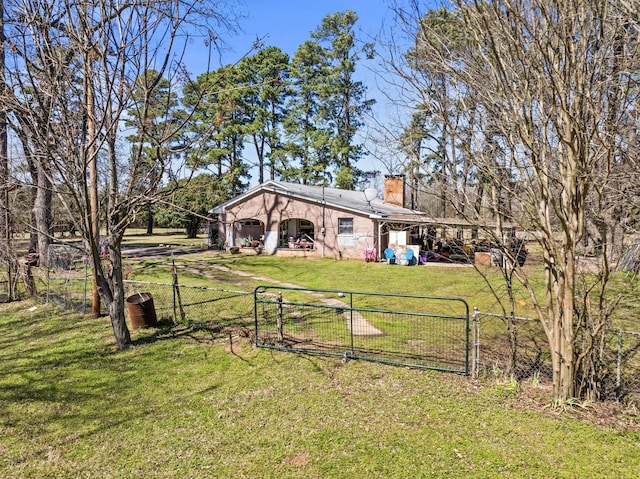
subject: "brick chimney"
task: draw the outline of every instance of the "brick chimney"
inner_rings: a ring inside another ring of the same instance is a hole
[[[385,175],[384,180],[384,203],[392,206],[403,207],[405,206],[404,201],[405,196],[404,193],[404,175]]]

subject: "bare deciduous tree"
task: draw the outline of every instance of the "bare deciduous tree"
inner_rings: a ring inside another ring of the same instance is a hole
[[[420,24],[415,55],[419,55],[432,76],[442,75],[451,79],[444,88],[457,94],[456,110],[476,113],[476,121],[466,123],[466,132],[457,131],[457,143],[472,162],[472,168],[490,193],[492,214],[499,226],[493,230],[494,241],[501,244],[508,266],[526,288],[549,341],[552,358],[555,400],[562,402],[574,397],[597,399],[601,380],[600,349],[617,297],[610,292],[611,265],[620,250],[626,217],[621,188],[635,189],[633,183],[624,180],[637,147],[637,76],[640,71],[639,31],[637,3],[620,0],[499,0],[489,2],[457,0],[451,16],[463,32],[464,48],[446,48],[449,38],[427,21]],[[527,230],[542,247],[545,270],[543,294],[539,294],[526,270],[518,265],[516,254],[509,246],[503,221],[509,221]],[[587,230],[603,248],[597,271],[583,272],[577,264]],[[465,141],[471,130],[473,141]]]
[[[148,158],[138,149],[127,158],[119,155],[119,144],[126,135],[125,126],[127,111],[132,107],[136,79],[146,71],[154,70],[158,73],[155,84],[147,85],[145,98],[136,98],[141,125],[145,126],[145,105],[150,105],[161,79],[165,78],[173,88],[179,88],[188,80],[182,60],[185,50],[200,39],[200,49],[213,46],[220,38],[216,29],[227,30],[232,24],[230,13],[216,9],[224,5],[219,2],[213,5],[195,0],[130,0],[123,2],[99,0],[49,2],[45,0],[5,0],[5,8],[11,21],[7,33],[12,68],[10,93],[6,99],[10,109],[23,123],[34,126],[25,138],[47,184],[37,185],[38,189],[58,195],[69,212],[78,212],[77,225],[92,266],[97,291],[108,311],[118,348],[125,349],[131,345],[131,338],[126,325],[121,246],[125,229],[154,199],[166,171],[179,166],[174,163],[178,155],[157,155],[155,168],[148,168]],[[140,143],[151,144],[159,151],[166,152],[182,128],[174,121],[169,129],[139,128]],[[108,258],[102,257],[98,232],[102,230],[107,232]],[[106,201],[98,206],[97,184],[107,185]],[[98,157],[105,166],[98,170]],[[99,218],[104,218],[105,224],[99,225]]]

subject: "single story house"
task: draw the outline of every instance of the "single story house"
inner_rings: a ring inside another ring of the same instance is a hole
[[[399,255],[404,255],[407,249],[413,249],[416,257],[435,240],[435,228],[439,226],[457,229],[471,226],[461,222],[435,219],[424,213],[404,207],[405,199],[405,184],[403,176],[385,176],[384,193],[381,199],[375,190],[355,191],[277,181],[267,181],[232,199],[213,208],[210,213],[217,217],[217,236],[227,248],[252,246],[267,254],[309,255],[339,258],[363,258],[367,255],[381,260],[385,248],[390,247]]]

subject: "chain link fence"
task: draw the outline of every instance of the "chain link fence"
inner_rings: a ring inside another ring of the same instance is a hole
[[[611,337],[615,336],[616,340],[615,357],[615,368],[611,368],[615,371],[615,387],[614,394],[617,400],[628,402],[634,402],[640,405],[640,332],[619,330],[610,334]]]
[[[551,355],[545,333],[540,322],[535,319],[519,317],[511,317],[475,310],[472,316],[472,374],[477,377],[512,377],[519,381],[528,381],[540,383],[552,383],[552,372]],[[640,332],[620,330],[612,330],[607,333],[602,355],[603,361],[603,374],[600,393],[603,399],[640,404]]]

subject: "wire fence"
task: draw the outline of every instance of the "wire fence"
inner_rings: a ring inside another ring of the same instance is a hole
[[[256,344],[260,347],[338,356],[416,367],[469,374],[469,311],[466,302],[458,298],[449,298],[409,295],[263,286],[256,288]],[[388,306],[389,301],[402,305],[402,310]]]
[[[552,383],[552,372],[551,355],[545,333],[540,322],[535,319],[519,317],[509,318],[500,315],[475,310],[472,316],[473,341],[472,356],[472,373],[476,376],[512,377],[519,381],[529,381],[541,383]],[[600,395],[602,399],[628,403],[640,404],[640,332],[619,329],[608,331],[601,351],[602,361],[602,373],[600,379]]]
[[[243,326],[253,328],[253,292],[236,290],[151,282],[127,280],[125,284],[125,296],[131,297],[142,292],[152,294],[155,310],[159,320],[169,320],[176,324],[188,322],[193,323],[208,323],[215,322],[218,326],[231,325]]]
[[[170,283],[129,280],[124,280],[125,299],[133,298],[140,293],[148,293],[153,298],[154,312],[158,322],[168,324],[215,323],[216,328],[235,325],[253,329],[253,290],[226,289]],[[73,310],[83,313],[93,311],[92,284],[89,267],[83,263],[74,263],[71,267],[51,269],[29,268],[22,271],[20,280],[15,283],[14,298],[33,297],[48,304],[52,304],[67,310]],[[130,311],[127,307],[127,311],[131,325]],[[108,313],[103,309],[102,314]]]
[[[471,322],[470,373],[477,377],[512,377],[519,381],[552,382],[551,356],[546,336],[539,321],[528,318],[509,318],[486,312],[474,311]],[[126,280],[124,296],[129,297],[141,293],[148,293],[152,295],[158,320],[167,324],[189,324],[204,323],[215,332],[230,326],[246,328],[250,335],[255,326],[255,306],[254,291],[214,288],[168,283]],[[23,267],[10,277],[0,270],[0,284],[4,289],[0,295],[0,301],[30,297],[67,309],[85,312],[92,311],[92,283],[88,266],[82,262],[63,262],[53,269]],[[640,331],[609,330],[602,352],[602,368],[601,398],[640,405]],[[336,327],[336,318],[340,319],[340,331],[344,332],[345,307],[330,303],[318,308],[311,308],[302,304],[286,306],[292,328],[285,339],[296,349],[309,349],[309,345],[330,350],[338,343],[351,342],[349,337],[342,338],[330,329],[318,332],[300,342],[304,324],[303,318],[317,318],[318,327]],[[436,323],[424,317],[400,333],[405,350],[400,351],[400,345],[390,344],[386,335],[376,338],[376,342],[385,342],[386,351],[373,344],[362,345],[363,338],[355,336],[354,357],[360,352],[393,362],[399,354],[404,354],[417,364],[430,354],[430,344],[436,336]],[[405,318],[381,311],[364,313],[385,329],[398,329]],[[266,307],[265,317],[277,322],[278,304],[269,300],[259,307]],[[278,341],[277,330],[270,341]],[[445,364],[442,369],[457,369]],[[335,339],[326,339],[335,333]]]

